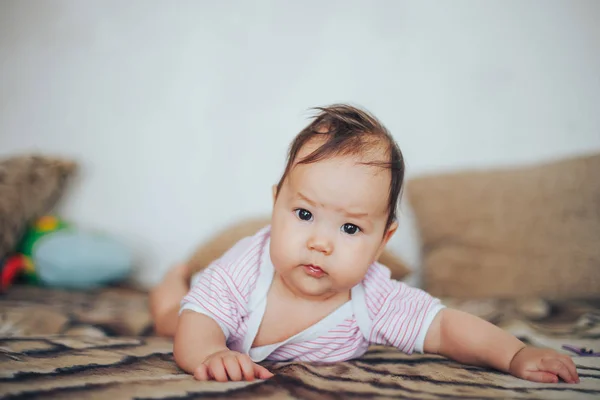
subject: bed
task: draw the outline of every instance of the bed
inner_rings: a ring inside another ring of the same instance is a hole
[[[293,362],[263,364],[275,372],[275,377],[267,381],[221,383],[197,381],[177,368],[173,359],[171,339],[154,336],[148,311],[146,293],[124,287],[112,287],[89,291],[66,291],[24,285],[13,287],[0,297],[0,397],[8,399],[36,398],[161,399],[223,398],[240,399],[329,399],[400,398],[423,399],[479,398],[555,399],[600,398],[600,358],[573,354],[581,379],[581,384],[538,384],[521,380],[500,372],[462,365],[433,355],[406,355],[392,348],[375,346],[362,358],[344,363],[321,365]],[[567,301],[551,303],[533,299],[525,301],[469,300],[456,301],[445,299],[446,304],[474,313],[514,333],[529,344],[550,347],[561,351],[564,344],[600,350],[600,301]]]

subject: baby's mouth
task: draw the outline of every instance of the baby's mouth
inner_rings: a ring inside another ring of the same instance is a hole
[[[307,274],[315,278],[320,278],[327,274],[318,266],[310,264],[302,266]]]

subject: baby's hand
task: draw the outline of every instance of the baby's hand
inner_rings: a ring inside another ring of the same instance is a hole
[[[546,383],[558,383],[558,376],[568,383],[578,383],[579,379],[575,365],[571,357],[559,353],[550,349],[541,349],[530,347],[525,347],[516,353],[510,364],[509,371],[513,376],[532,381]]]
[[[266,379],[270,378],[274,375],[263,367],[253,362],[248,355],[229,350],[225,350],[213,354],[206,358],[202,364],[194,371],[194,375],[195,379],[202,381],[212,380],[213,379],[220,382],[233,381],[242,381],[240,380],[252,381],[256,378],[261,379]]]

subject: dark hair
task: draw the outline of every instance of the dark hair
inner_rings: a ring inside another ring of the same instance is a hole
[[[388,217],[386,229],[397,219],[397,206],[403,186],[405,167],[402,154],[398,146],[386,128],[372,115],[367,112],[351,106],[342,104],[337,104],[326,107],[317,107],[318,112],[313,121],[296,136],[290,146],[285,170],[277,186],[277,194],[279,193],[286,178],[295,164],[307,164],[319,161],[333,156],[362,154],[379,149],[384,146],[388,157],[387,161],[366,162],[365,164],[391,169],[391,179],[388,202]],[[296,161],[299,152],[303,146],[315,138],[324,138],[324,143],[303,159]]]

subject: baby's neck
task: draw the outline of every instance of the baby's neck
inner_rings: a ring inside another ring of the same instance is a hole
[[[290,301],[308,303],[342,303],[350,300],[350,290],[340,291],[333,291],[314,296],[308,295],[297,290],[291,285],[289,285],[276,271],[273,281],[273,285],[272,289],[276,291],[278,295]]]

